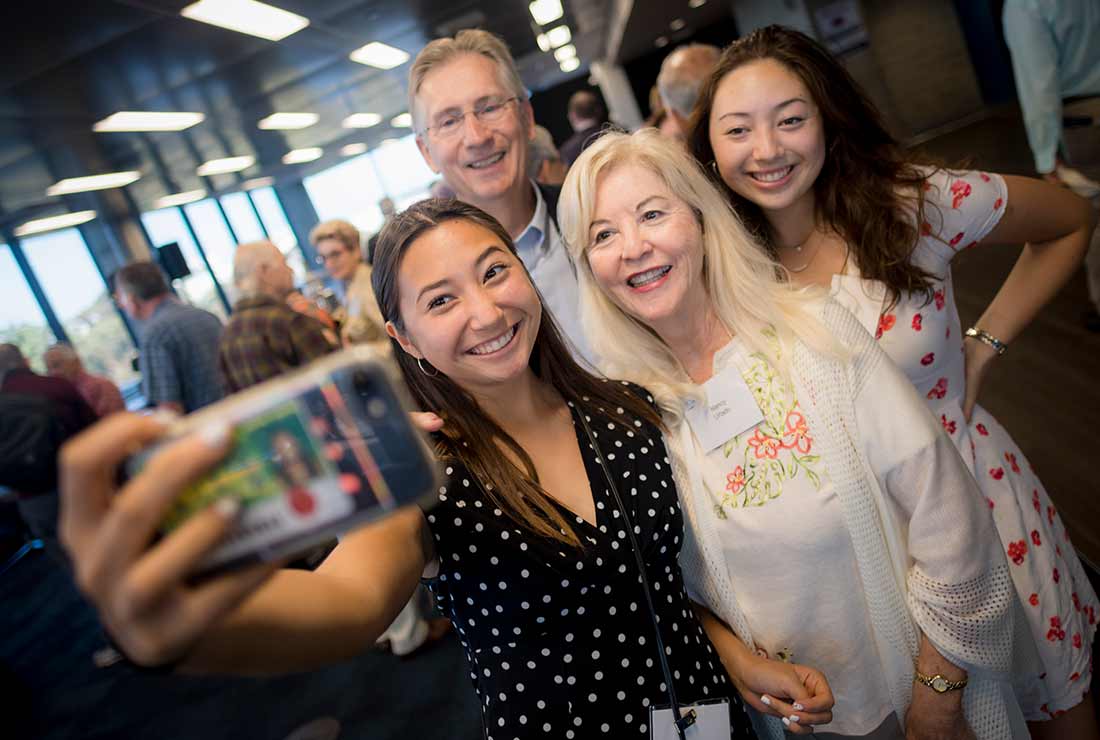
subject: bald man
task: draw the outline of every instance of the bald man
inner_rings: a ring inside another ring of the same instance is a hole
[[[125,405],[118,387],[107,378],[91,374],[86,371],[79,356],[71,345],[58,343],[48,348],[42,357],[49,376],[64,379],[73,384],[84,399],[100,418],[115,412],[125,410]]]
[[[287,305],[286,300],[294,288],[294,275],[284,256],[274,244],[266,240],[239,245],[234,260],[234,281],[240,295],[231,318],[224,331],[219,346],[219,364],[227,389],[234,392],[277,376],[288,370],[330,353],[334,348],[325,337],[323,325],[312,317],[295,311]]]
[[[656,84],[669,120],[668,130],[675,137],[683,141],[687,137],[689,120],[704,83],[716,67],[721,54],[717,47],[704,44],[689,44],[677,48],[664,59]]]

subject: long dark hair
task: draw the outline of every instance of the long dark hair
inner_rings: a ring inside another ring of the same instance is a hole
[[[571,525],[540,486],[534,463],[524,449],[480,407],[476,400],[443,373],[429,376],[420,370],[415,359],[391,339],[395,357],[408,388],[420,408],[437,413],[445,422],[437,441],[437,454],[442,458],[455,458],[477,477],[491,502],[521,525],[538,535],[575,545],[581,544]],[[416,203],[390,221],[380,234],[375,249],[372,283],[382,314],[401,334],[405,331],[399,308],[398,273],[403,257],[416,240],[443,223],[456,220],[467,221],[489,230],[515,255],[515,247],[507,232],[496,219],[474,206],[452,199],[428,199]],[[661,423],[656,411],[637,397],[624,385],[595,377],[575,362],[556,324],[539,293],[542,316],[529,363],[535,375],[577,406],[607,409],[623,408],[631,419],[643,419],[657,426]],[[522,469],[509,459],[519,460]]]
[[[692,154],[706,167],[709,176],[728,194],[745,223],[770,250],[776,251],[766,219],[760,207],[732,191],[711,165],[715,157],[709,134],[709,122],[717,88],[726,75],[746,63],[768,59],[781,63],[804,83],[822,115],[827,154],[821,171],[814,184],[817,220],[835,229],[847,242],[862,276],[886,284],[891,307],[902,294],[923,293],[927,302],[933,298],[933,276],[912,263],[911,254],[921,235],[920,228],[925,222],[925,186],[931,163],[907,152],[888,132],[879,112],[843,66],[822,46],[803,33],[774,24],[753,32],[727,47],[703,88],[693,113],[688,142]]]

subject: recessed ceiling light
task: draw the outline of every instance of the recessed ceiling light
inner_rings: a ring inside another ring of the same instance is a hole
[[[559,63],[577,56],[577,51],[574,45],[570,44],[559,48],[554,51],[554,57]]]
[[[272,186],[275,181],[273,177],[268,176],[249,179],[241,183],[241,188],[245,190],[251,190],[259,188]]]
[[[231,173],[240,171],[246,169],[255,163],[255,158],[248,155],[210,160],[204,163],[197,169],[198,176],[207,176]]]
[[[280,112],[269,115],[258,122],[258,128],[266,130],[294,130],[307,128],[317,123],[319,119],[319,114],[308,112]]]
[[[547,32],[547,36],[551,47],[555,48],[560,47],[571,42],[571,29],[566,25],[562,25],[554,28]]]
[[[14,236],[21,237],[53,230],[75,226],[90,221],[96,217],[96,210],[87,210],[27,221],[14,230]]]
[[[406,62],[411,57],[408,53],[401,49],[396,48],[380,42],[371,42],[353,51],[349,56],[352,61],[385,70],[396,67]]]
[[[412,126],[412,118],[410,113],[406,112],[401,114],[400,114],[391,119],[390,124],[391,126],[399,128],[407,128]]]
[[[689,0],[688,4],[690,8],[698,8],[704,5],[707,0]]]
[[[254,0],[201,0],[183,8],[180,12],[185,17],[235,31],[274,41],[279,41],[309,25],[309,20],[303,16]]]
[[[47,188],[47,195],[52,196],[106,189],[121,187],[129,184],[141,178],[141,173],[137,171],[125,171],[99,175],[64,179]]]
[[[560,68],[562,72],[571,72],[577,69],[580,65],[580,60],[576,57],[572,57],[565,60],[560,63]]]
[[[654,43],[657,48],[662,48],[668,45],[669,41],[668,37],[664,36],[658,36]]]
[[[680,18],[677,18],[670,22],[670,28],[673,32],[677,32],[685,28],[686,24],[684,20]]]
[[[340,149],[341,156],[345,157],[356,156],[364,153],[368,151],[368,147],[366,143],[359,142],[357,143],[347,144]]]
[[[542,52],[548,52],[552,48],[549,39],[548,35],[545,33],[541,33],[536,36],[536,40],[537,44]]]
[[[195,190],[182,192],[162,197],[156,200],[153,205],[155,209],[174,207],[183,205],[201,200],[207,196],[206,189],[197,189]]]
[[[364,112],[366,113],[355,113],[348,116],[342,121],[343,128],[369,128],[376,125],[381,122],[382,116],[376,113]]]
[[[288,152],[282,157],[282,162],[287,165],[304,163],[313,161],[319,158],[323,155],[323,149],[320,147],[310,147],[306,148],[295,149]]]
[[[540,25],[546,25],[563,17],[563,9],[560,0],[536,0],[529,4],[529,10],[536,23]]]
[[[380,141],[380,146],[390,146],[399,144],[401,142],[397,139],[393,138],[387,138]]]
[[[204,120],[204,114],[196,112],[119,111],[92,125],[95,132],[141,132],[178,131],[186,129],[199,123]]]

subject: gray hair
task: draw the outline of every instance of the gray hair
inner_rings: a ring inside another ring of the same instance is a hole
[[[718,62],[722,52],[717,47],[705,44],[689,44],[677,48],[664,59],[657,80],[657,87],[665,107],[686,118],[690,116],[704,84]]]
[[[453,38],[446,37],[433,40],[424,47],[416,57],[410,69],[408,90],[409,100],[409,110],[413,117],[415,131],[423,133],[424,123],[421,112],[417,104],[417,97],[427,75],[436,68],[444,65],[465,54],[480,54],[496,64],[499,84],[522,101],[527,101],[528,95],[512,56],[503,40],[490,32],[478,29],[467,29],[458,32]]]
[[[561,160],[560,154],[554,143],[552,136],[548,130],[537,124],[534,128],[534,137],[528,150],[528,177],[532,179],[536,178],[544,162],[548,160]]]

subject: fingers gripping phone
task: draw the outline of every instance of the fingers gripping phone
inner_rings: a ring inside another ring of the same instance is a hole
[[[386,360],[368,347],[354,347],[328,356],[294,372],[249,389],[179,420],[157,446],[139,454],[129,468],[136,473],[160,445],[215,423],[230,423],[232,448],[216,468],[184,490],[166,516],[159,531],[165,536],[222,497],[233,496],[241,502],[240,514],[228,536],[200,563],[200,574],[293,555],[356,526],[410,504],[429,505],[439,482],[438,468],[421,432],[411,425],[404,393],[391,379]]]

